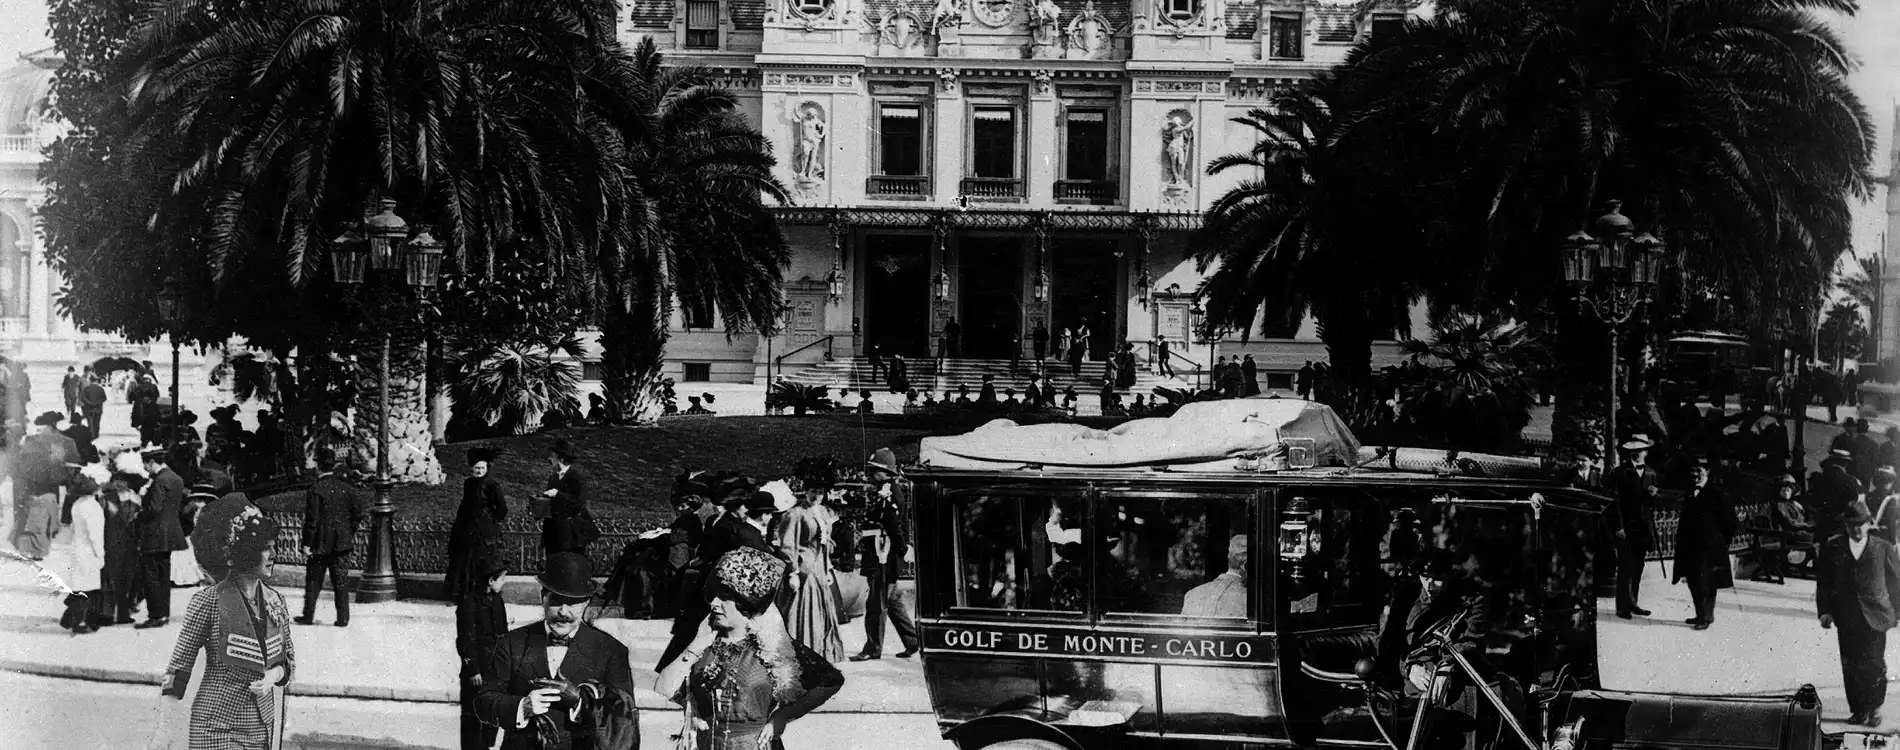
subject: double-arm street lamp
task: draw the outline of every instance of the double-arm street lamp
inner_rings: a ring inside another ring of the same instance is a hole
[[[1637,234],[1634,222],[1620,212],[1622,201],[1610,200],[1608,213],[1596,219],[1589,232],[1579,230],[1565,239],[1563,251],[1563,274],[1580,306],[1608,326],[1610,347],[1610,396],[1607,428],[1603,437],[1606,470],[1616,466],[1617,415],[1619,408],[1621,327],[1633,319],[1652,295],[1661,274],[1664,243],[1650,233]]]
[[[383,311],[407,301],[410,292],[418,299],[425,298],[436,289],[444,253],[443,243],[433,237],[429,226],[421,225],[412,240],[409,236],[409,225],[395,213],[396,200],[380,199],[374,212],[368,212],[360,226],[347,230],[333,241],[331,264],[334,281],[350,291],[365,285],[366,270],[373,270],[384,277],[382,301]],[[379,430],[375,500],[372,506],[369,553],[357,594],[358,602],[381,602],[397,598],[397,578],[393,539],[395,507],[389,495],[393,485],[390,475],[390,362],[393,336],[387,321],[383,321],[379,373]],[[395,272],[403,273],[398,283]]]

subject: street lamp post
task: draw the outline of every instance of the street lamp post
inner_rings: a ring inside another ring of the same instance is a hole
[[[352,289],[365,283],[366,268],[383,273],[386,285],[409,287],[417,297],[426,297],[436,286],[444,253],[443,244],[433,236],[429,226],[420,226],[413,240],[408,238],[409,225],[395,213],[396,201],[384,198],[378,202],[378,210],[334,240],[332,255],[333,279],[340,285]],[[389,383],[393,333],[386,323],[382,332],[378,370],[379,429],[374,502],[370,508],[371,524],[368,556],[356,597],[359,602],[369,603],[387,601],[398,598],[393,531],[396,509],[390,494],[394,484],[390,474],[391,426]],[[401,270],[401,283],[392,283],[386,278]]]
[[[1602,441],[1606,470],[1616,468],[1617,417],[1620,406],[1620,361],[1621,327],[1634,318],[1651,296],[1661,272],[1664,243],[1649,233],[1636,234],[1634,223],[1620,212],[1621,201],[1610,200],[1609,211],[1594,222],[1591,234],[1579,229],[1564,241],[1563,266],[1564,277],[1580,307],[1588,311],[1609,328],[1610,374],[1610,396],[1607,428]]]
[[[181,423],[182,405],[180,397],[180,338],[185,317],[183,301],[183,283],[175,274],[167,277],[157,299],[161,320],[166,325],[171,346],[170,396],[172,405],[170,419],[169,438],[166,445],[169,460],[177,461],[176,448],[183,442],[181,436]]]

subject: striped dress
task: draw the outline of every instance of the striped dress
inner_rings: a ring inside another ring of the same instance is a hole
[[[209,653],[206,660],[206,670],[190,712],[189,750],[267,750],[281,743],[275,696],[257,697],[248,686],[262,676],[262,672],[234,664],[220,653]],[[258,614],[269,623],[263,643],[240,636],[233,641],[220,616],[222,597],[241,597],[240,589],[228,580],[198,591],[188,603],[182,631],[167,669],[166,693],[181,696],[200,650],[222,648],[270,663],[281,663],[286,670],[282,684],[288,684],[294,672],[295,654],[288,613],[280,594],[266,585],[262,588],[265,612]]]

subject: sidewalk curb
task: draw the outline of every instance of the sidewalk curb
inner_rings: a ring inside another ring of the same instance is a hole
[[[293,696],[335,698],[412,703],[459,704],[458,690],[418,688],[395,688],[292,682],[286,693]],[[0,658],[0,670],[42,677],[122,684],[157,686],[162,682],[157,676],[133,670],[108,669],[73,665],[51,664]],[[635,689],[636,705],[641,711],[677,712],[678,707],[654,691],[643,687]],[[813,713],[864,715],[932,715],[931,711],[866,710],[860,705],[850,705],[848,711],[822,706]],[[641,675],[635,675],[636,685],[641,681]]]

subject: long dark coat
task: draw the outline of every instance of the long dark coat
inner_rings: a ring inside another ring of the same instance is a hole
[[[481,590],[486,584],[488,564],[498,554],[502,540],[502,524],[508,512],[505,498],[498,482],[491,477],[471,477],[465,480],[463,496],[448,542],[448,566],[444,581],[444,592],[453,599]]]
[[[140,566],[136,524],[137,509],[134,505],[113,499],[104,503],[105,515],[105,554],[101,585],[107,590],[124,594],[132,591],[136,588]]]
[[[183,551],[188,548],[187,540],[182,528],[181,513],[186,494],[183,479],[167,467],[153,477],[138,515],[138,537],[141,554]]]
[[[1675,566],[1672,583],[1682,581],[1699,582],[1714,588],[1733,588],[1733,580],[1728,548],[1738,525],[1734,507],[1723,490],[1711,484],[1693,492],[1684,499],[1676,539]]]
[[[524,729],[516,729],[517,711],[523,698],[535,688],[533,679],[550,677],[547,661],[548,634],[544,623],[536,622],[509,632],[492,650],[485,668],[483,689],[476,699],[476,710],[481,719],[506,731],[501,750],[581,750],[594,748],[590,721],[570,722],[566,710],[549,711],[557,729],[576,734],[572,740],[552,747],[544,746],[535,739],[535,721]],[[595,681],[631,694],[634,689],[627,646],[589,624],[582,624],[559,668],[559,677],[575,683]]]
[[[303,545],[314,554],[323,554],[353,550],[355,533],[365,519],[364,510],[360,495],[353,487],[333,475],[324,475],[305,493],[305,512],[303,524]]]
[[[543,526],[543,541],[545,550],[572,549],[582,546],[585,539],[578,518],[586,511],[591,500],[591,483],[589,475],[579,466],[569,466],[565,473],[550,477],[546,488],[558,491],[550,501],[550,517],[545,520]]]
[[[1655,537],[1650,489],[1657,484],[1657,473],[1647,465],[1639,468],[1625,462],[1611,473],[1610,486],[1616,501],[1608,518],[1612,531],[1620,530],[1625,532],[1625,544],[1633,550],[1653,550]]]

